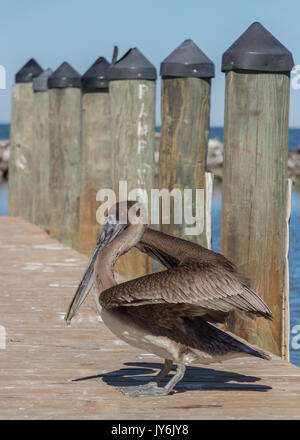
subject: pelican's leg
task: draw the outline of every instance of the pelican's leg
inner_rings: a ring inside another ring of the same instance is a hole
[[[171,371],[173,363],[173,361],[168,359],[165,359],[164,365],[160,372],[155,376],[154,381],[155,381],[154,383],[158,383]],[[153,383],[152,380],[150,383]]]
[[[174,390],[173,389],[179,381],[183,378],[185,374],[186,366],[185,364],[178,364],[177,366],[176,373],[165,386],[164,389],[168,390],[167,391],[167,395],[170,391]]]
[[[151,381],[144,385],[142,385],[138,386],[144,388],[142,389],[157,387],[157,385],[164,377],[168,375],[168,374],[171,370],[173,365],[173,361],[168,359],[165,359],[164,365],[160,371],[154,378],[155,379]]]
[[[176,373],[164,387],[158,387],[157,382],[151,382],[152,384],[149,388],[149,384],[133,387],[127,387],[121,388],[121,391],[128,394],[133,397],[140,396],[149,396],[166,395],[170,393],[176,385],[183,377],[185,373],[185,368],[186,370],[185,364],[178,364],[176,371]],[[162,373],[164,369],[160,372]]]

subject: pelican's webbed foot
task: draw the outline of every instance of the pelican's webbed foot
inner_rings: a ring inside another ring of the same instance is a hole
[[[117,388],[122,392],[128,394],[131,396],[142,396],[147,395],[151,396],[158,395],[164,395],[168,394],[167,389],[158,387],[158,383],[169,373],[172,368],[173,363],[170,359],[165,359],[164,365],[160,372],[154,377],[154,382],[153,380],[143,385],[136,386],[122,387]]]
[[[148,396],[166,395],[170,393],[170,390],[168,390],[164,387],[159,387],[157,383],[155,382],[149,382],[148,384],[136,386],[120,387],[119,388],[120,391],[131,396],[131,397]]]
[[[142,396],[151,396],[166,395],[170,394],[177,383],[183,378],[186,368],[184,364],[178,364],[177,366],[176,373],[164,387],[159,387],[156,381],[152,381],[144,385],[127,387],[120,387],[119,390],[133,397]],[[165,368],[164,374],[167,369],[170,370],[170,368]]]

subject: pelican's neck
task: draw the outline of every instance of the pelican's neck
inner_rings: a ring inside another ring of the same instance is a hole
[[[119,257],[127,252],[139,242],[144,232],[146,227],[141,221],[136,224],[129,224],[126,229],[101,251],[97,259],[95,265],[95,282],[98,293],[99,293],[118,284],[114,275],[114,270],[115,264]]]

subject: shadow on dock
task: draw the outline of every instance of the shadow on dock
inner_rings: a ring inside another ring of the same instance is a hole
[[[239,391],[254,391],[265,392],[273,388],[266,385],[252,384],[250,383],[261,381],[259,377],[245,375],[232,372],[215,370],[207,368],[188,366],[186,372],[184,379],[175,388],[177,393],[182,393],[187,391],[200,390],[216,390]],[[144,384],[151,380],[160,368],[162,368],[162,364],[158,363],[134,362],[130,362],[123,365],[133,368],[122,368],[118,370],[97,375],[73,379],[74,382],[89,380],[100,378],[109,385],[114,387],[125,386],[135,386]],[[170,379],[169,375],[160,383],[164,384]],[[172,371],[175,371],[176,366],[173,366]]]

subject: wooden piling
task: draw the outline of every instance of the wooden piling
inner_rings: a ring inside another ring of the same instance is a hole
[[[34,147],[35,153],[34,157],[33,178],[33,223],[45,230],[49,230],[49,186],[50,164],[49,135],[49,99],[48,86],[47,84],[49,76],[53,73],[51,69],[47,69],[33,80],[35,121],[34,126]]]
[[[8,211],[10,216],[19,216],[29,221],[32,221],[33,213],[33,168],[35,152],[34,149],[34,138],[33,138],[35,119],[34,104],[34,95],[32,85],[33,78],[37,76],[43,71],[34,59],[30,59],[20,70],[16,75],[16,80],[13,87],[12,100],[12,114],[10,136],[9,186],[9,206]]]
[[[211,203],[207,200],[206,175],[206,162],[209,128],[211,80],[214,75],[214,63],[190,40],[186,40],[167,57],[161,64],[162,85],[162,116],[160,166],[160,188],[173,189],[179,189],[182,194],[182,198],[186,197],[183,190],[192,189],[192,200],[193,216],[195,213],[196,189],[202,189],[204,205],[201,209],[201,215],[203,212],[202,224],[195,228],[192,235],[187,234],[189,225],[184,220],[179,224],[174,224],[174,213],[171,208],[171,224],[164,224],[164,218],[161,218],[161,230],[166,233],[193,241],[206,247],[210,245],[210,213],[204,208]],[[212,178],[207,181],[212,182]]]
[[[131,190],[136,189],[146,190],[150,201],[150,194],[153,187],[155,167],[154,162],[155,103],[155,91],[156,69],[143,55],[138,49],[134,48],[129,50],[123,57],[109,68],[109,78],[112,142],[114,173],[114,189],[118,195],[119,189],[119,182],[126,181],[123,185],[124,195],[119,194],[119,200],[125,199]],[[152,263],[148,257],[140,254],[135,250],[131,250],[127,255],[122,257],[118,263],[117,268],[119,273],[129,278],[134,278],[152,272]]]
[[[81,85],[80,76],[69,64],[65,62],[48,78],[49,96],[49,128],[50,150],[50,175],[49,188],[50,220],[49,227],[51,235],[66,244],[74,248],[78,248],[78,231],[79,209],[80,185],[81,151],[80,145],[81,125]]]
[[[250,278],[252,287],[264,300],[271,310],[274,318],[272,322],[260,318],[255,321],[235,315],[227,325],[227,329],[260,346],[276,354],[288,358],[288,351],[284,346],[288,338],[288,334],[286,326],[288,309],[286,305],[288,288],[287,275],[287,253],[288,239],[287,210],[288,204],[287,177],[289,91],[290,84],[289,73],[293,66],[292,54],[259,23],[254,23],[246,31],[223,55],[222,70],[226,72],[226,100],[225,105],[223,187],[221,239],[221,252],[229,258],[237,265],[238,269]]]
[[[113,188],[111,137],[110,107],[107,74],[109,64],[105,58],[100,57],[87,71],[81,78],[82,86],[82,135],[81,140],[82,156],[80,204],[79,235],[79,250],[89,255],[94,248],[99,234],[101,230],[101,226],[96,219],[96,214],[99,203],[96,199],[97,192],[102,188]]]

